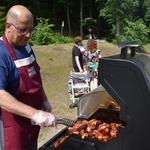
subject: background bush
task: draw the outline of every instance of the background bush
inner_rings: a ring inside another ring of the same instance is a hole
[[[56,43],[60,44],[61,42],[61,44],[65,43],[69,43],[73,41],[71,37],[66,37],[62,36],[58,33],[54,32],[52,29],[55,25],[50,23],[50,20],[48,19],[41,18],[37,18],[37,24],[35,28],[36,29],[36,33],[32,35],[31,39],[29,41],[30,44],[33,45],[46,45]]]

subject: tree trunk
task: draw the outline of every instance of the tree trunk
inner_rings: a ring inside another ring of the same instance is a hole
[[[56,6],[55,1],[56,0],[53,0],[53,20],[55,23],[55,17],[56,11],[55,6],[56,8],[55,4]]]
[[[69,3],[67,6],[67,18],[68,24],[69,36],[71,33],[71,29],[70,22],[69,9]]]
[[[37,1],[35,0],[33,0],[32,8],[34,16],[36,16],[37,8]]]
[[[83,0],[81,0],[80,11],[80,35],[83,39],[83,29],[82,25],[83,17]]]
[[[120,21],[119,16],[116,16],[116,34],[119,35],[120,33]]]
[[[92,17],[92,0],[90,0],[89,11],[89,17]]]

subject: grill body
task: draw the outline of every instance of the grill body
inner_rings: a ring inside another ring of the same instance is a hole
[[[138,150],[145,150],[150,149],[150,141],[149,143],[150,135],[150,58],[147,54],[145,55],[138,55],[133,58],[120,59],[120,57],[116,56],[105,58],[101,58],[99,62],[99,81],[102,86],[100,86],[96,89],[81,97],[77,105],[78,119],[89,119],[93,118],[100,119],[107,122],[119,122],[123,125],[119,128],[117,137],[111,140],[104,142],[94,139],[88,137],[83,139],[78,135],[70,135],[68,139],[66,140],[55,149],[60,150],[72,150],[76,149],[85,150],[131,150],[135,149]],[[67,127],[59,133],[42,146],[39,150],[55,150],[51,147],[52,143],[67,133]]]
[[[150,149],[150,144],[148,139],[150,138],[150,82],[150,57],[147,55],[138,55],[131,59],[119,59],[112,57],[114,58],[104,58],[100,60],[99,69],[99,80],[104,87],[120,106],[120,120],[124,120],[127,124],[126,124],[125,128],[121,129],[120,132],[118,139],[117,138],[119,144],[117,145],[122,145],[120,150],[132,150],[134,149],[139,150]]]

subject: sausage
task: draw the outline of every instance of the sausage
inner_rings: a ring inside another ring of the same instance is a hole
[[[53,145],[56,149],[59,145],[59,142],[57,141],[56,140],[53,144]]]
[[[84,137],[97,138],[99,140],[107,142],[105,141],[107,141],[116,137],[117,137],[118,129],[121,125],[120,123],[109,123],[103,122],[100,120],[94,119],[90,119],[92,120],[87,121],[89,120],[82,120],[82,121],[80,120],[75,123],[73,127],[68,127],[68,133],[71,134],[72,134],[72,133],[81,135],[82,139],[86,138]],[[63,138],[62,141],[64,140]]]
[[[106,128],[110,127],[109,126],[109,124],[108,124],[104,122],[104,123],[99,125],[97,129],[97,130],[101,132],[102,131]]]
[[[110,128],[113,130],[117,130],[117,128],[116,123],[110,123]]]
[[[87,126],[86,130],[85,128],[86,132],[91,132],[92,130],[93,129],[89,126]]]
[[[80,135],[82,136],[85,132],[85,130],[83,129],[81,130],[80,131]]]
[[[82,137],[83,140],[85,137],[88,137],[88,133],[84,133],[81,137]]]
[[[109,140],[110,140],[110,135],[107,135],[103,136],[103,141],[105,141],[105,142]]]
[[[114,138],[117,136],[117,130],[111,130],[110,133],[111,137]]]
[[[107,126],[102,132],[103,135],[108,135],[110,132],[110,130]]]
[[[100,139],[98,140],[102,140],[104,135],[100,132],[96,130],[95,131],[95,138]]]
[[[66,138],[64,137],[66,136],[62,137],[61,138],[59,142],[59,144],[63,142],[63,140],[64,142]]]
[[[93,118],[90,122],[92,125],[96,126],[102,124],[102,121],[100,120],[95,120],[97,119],[94,120]]]

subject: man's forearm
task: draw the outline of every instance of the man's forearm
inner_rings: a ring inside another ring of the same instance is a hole
[[[31,119],[33,115],[37,110],[36,109],[25,104],[19,101],[14,97],[7,92],[3,90],[0,90],[0,107],[5,110],[11,113],[15,114]]]

